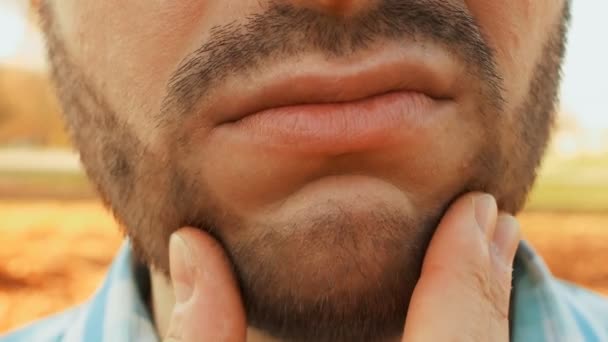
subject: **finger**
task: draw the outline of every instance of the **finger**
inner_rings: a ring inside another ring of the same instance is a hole
[[[508,294],[504,294],[507,298],[492,298],[499,291],[492,291],[495,274],[490,248],[494,237],[497,215],[496,201],[487,194],[474,193],[465,195],[456,201],[446,213],[435,232],[424,259],[421,275],[411,299],[404,331],[404,341],[431,341],[452,340],[456,336],[475,341],[487,340],[508,341],[508,322],[501,314],[508,311]],[[499,286],[510,286],[505,278],[499,280],[505,283]]]
[[[493,297],[504,301],[498,305],[504,311],[504,315],[508,316],[509,301],[511,289],[512,267],[518,244],[521,239],[519,224],[517,220],[512,216],[508,214],[499,214],[497,221],[495,231],[490,249],[493,266],[495,280],[493,289],[494,293]]]
[[[519,242],[520,242],[521,238],[520,226],[516,218],[506,213],[501,213],[498,218],[493,239],[494,249],[497,253],[496,257],[501,257],[497,261],[501,262],[504,265],[510,266],[513,262]]]
[[[241,342],[246,340],[246,319],[238,287],[229,262],[222,248],[212,237],[198,229],[190,228],[184,228],[172,235],[170,242],[170,257],[171,277],[176,299],[176,303],[173,313],[165,342],[172,341],[176,342],[213,341]]]

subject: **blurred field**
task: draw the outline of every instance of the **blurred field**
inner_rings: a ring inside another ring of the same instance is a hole
[[[565,158],[550,154],[545,160],[539,178],[531,195],[527,206],[529,210],[608,212],[608,152],[602,155],[587,156],[582,155],[571,158]]]
[[[52,173],[28,171],[4,171],[0,170],[0,199],[9,199],[13,200],[18,199],[29,200],[33,198],[66,199],[66,200],[79,199],[89,199],[94,198],[95,193],[88,180],[85,175],[81,173],[61,172]]]
[[[44,316],[84,300],[100,283],[106,270],[121,242],[121,236],[112,218],[97,202],[91,201],[65,202],[43,202],[0,202],[0,268],[0,331],[4,331],[35,318]]]
[[[99,284],[121,242],[122,237],[113,219],[97,201],[93,200],[75,201],[0,201],[0,282],[0,333],[36,318],[44,316],[85,300]],[[574,213],[530,212],[520,216],[526,238],[536,246],[556,275],[583,285],[608,295],[608,229],[608,213]]]
[[[0,65],[0,145],[17,145],[60,146],[69,147],[69,140],[65,130],[58,103],[51,85],[46,74],[38,71],[16,68],[10,68]]]

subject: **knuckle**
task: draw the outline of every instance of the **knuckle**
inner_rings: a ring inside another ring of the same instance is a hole
[[[469,275],[473,283],[474,287],[478,292],[482,294],[483,298],[490,301],[492,297],[492,293],[490,285],[490,278],[489,273],[486,269],[482,268],[473,268]]]
[[[476,261],[476,265],[472,265],[467,273],[460,276],[468,278],[468,282],[474,291],[476,291],[484,306],[487,307],[491,317],[497,320],[502,321],[508,320],[509,314],[508,310],[509,296],[511,290],[511,286],[510,282],[505,280],[506,277],[495,277],[489,269],[488,265],[481,265]]]
[[[502,279],[497,279],[493,281],[492,292],[492,299],[490,307],[496,318],[502,320],[508,320],[509,316],[509,303],[511,290],[511,286],[510,282],[503,281]]]
[[[467,260],[466,264],[463,268],[462,274],[463,280],[469,282],[475,289],[489,294],[489,287],[491,278],[490,265],[490,261],[487,253],[481,253],[476,256],[478,257],[471,258]]]

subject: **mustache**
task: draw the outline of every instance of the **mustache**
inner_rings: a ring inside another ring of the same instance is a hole
[[[467,9],[445,0],[379,0],[374,7],[353,17],[341,18],[282,2],[271,1],[262,12],[248,16],[244,21],[234,22],[212,28],[210,38],[199,48],[184,58],[171,76],[167,86],[167,94],[162,103],[159,121],[183,120],[214,86],[231,74],[251,74],[273,59],[294,57],[305,53],[321,53],[328,59],[345,57],[360,51],[369,49],[372,44],[384,41],[398,41],[405,38],[436,44],[447,50],[467,68],[470,75],[482,81],[484,97],[498,107],[502,104],[502,79],[498,73],[493,50],[485,40],[478,25]]]

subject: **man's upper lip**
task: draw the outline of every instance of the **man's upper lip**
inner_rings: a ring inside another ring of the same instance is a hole
[[[235,122],[245,117],[267,109],[303,104],[348,102],[395,91],[406,91],[419,92],[438,100],[450,100],[456,97],[456,81],[461,78],[458,72],[462,70],[444,50],[426,48],[422,50],[410,49],[403,51],[388,50],[367,58],[350,61],[329,62],[312,56],[274,65],[268,69],[246,77],[236,74],[217,89],[204,106],[204,112],[210,113],[215,125]]]

